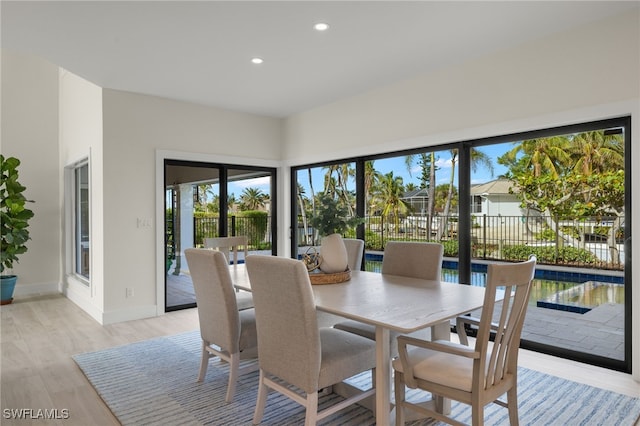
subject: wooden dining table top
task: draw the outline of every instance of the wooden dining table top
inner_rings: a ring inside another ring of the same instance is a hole
[[[445,320],[481,308],[484,300],[484,288],[447,282],[414,278],[364,271],[352,271],[350,280],[341,283],[312,285],[317,309],[323,311],[366,323],[380,326],[403,333],[408,333],[437,324]],[[230,267],[232,280],[237,288],[252,291],[244,264]]]

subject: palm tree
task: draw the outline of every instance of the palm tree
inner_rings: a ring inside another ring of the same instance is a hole
[[[404,192],[403,181],[402,177],[396,176],[393,175],[393,171],[389,172],[389,173],[382,175],[376,187],[376,196],[382,208],[382,216],[388,220],[390,217],[394,217],[396,224],[401,214],[406,214],[409,210],[409,208],[402,198]]]
[[[341,164],[336,164],[323,167],[326,171],[325,176],[325,193],[330,195],[342,201],[348,210],[349,215],[352,216],[354,215],[352,203],[349,196],[349,192],[347,186],[349,179],[349,177],[354,175],[355,171],[350,163],[343,163]]]
[[[297,195],[300,211],[302,218],[303,227],[304,231],[304,244],[307,245],[309,244],[307,229],[308,229],[306,213],[306,202],[305,191],[302,185],[298,182],[297,189]]]
[[[230,193],[232,194],[228,194],[227,201],[227,210],[232,212],[235,211],[236,206],[237,202],[236,198],[234,193]]]
[[[405,184],[405,192],[415,191],[415,190],[419,189],[417,185],[412,182]]]
[[[337,171],[338,165],[330,165],[322,168],[325,170],[324,181],[324,193],[331,196],[335,197],[337,190],[337,181],[333,174]]]
[[[309,183],[311,205],[311,211],[314,215],[315,213],[315,195],[313,185],[312,171],[311,168],[307,168]]]
[[[549,174],[554,178],[558,178],[567,167],[571,165],[570,147],[566,136],[553,136],[555,137],[533,139],[517,142],[515,147],[500,157],[497,162],[505,165],[511,169],[532,169],[534,177],[539,177],[545,174]]]
[[[579,170],[582,175],[589,176],[594,173],[600,173],[613,170],[620,170],[624,168],[624,143],[621,135],[607,135],[602,131],[594,131],[577,134],[570,139],[570,146],[569,150],[576,159],[574,169]]]
[[[240,204],[242,210],[258,210],[265,207],[268,196],[262,192],[262,190],[258,188],[249,187],[244,189],[240,197]]]
[[[219,206],[220,208],[219,200],[219,196],[220,195],[216,194],[212,196],[212,201],[207,204],[207,211],[214,213],[219,213]]]
[[[456,162],[457,164],[458,149],[450,149],[451,157],[451,170],[449,184],[449,188],[443,212],[443,220],[439,223],[436,235],[436,240],[439,241],[442,237],[446,228],[450,213],[450,209],[454,193],[454,185]],[[472,147],[470,152],[471,158],[471,167],[474,172],[477,170],[478,166],[482,165],[488,169],[493,178],[494,171],[493,164],[490,157],[486,154]]]
[[[422,169],[421,176],[421,188],[428,188],[427,222],[427,227],[430,228],[435,212],[435,202],[436,192],[435,177],[437,168],[436,163],[435,152],[432,151],[428,153],[420,153],[418,161]],[[413,154],[405,157],[405,162],[411,176],[411,168],[416,156]],[[425,168],[428,168],[428,178],[426,172]]]
[[[369,211],[370,203],[373,197],[372,191],[382,174],[374,168],[374,160],[370,160],[365,162],[364,181],[365,205],[365,217],[369,216]]]

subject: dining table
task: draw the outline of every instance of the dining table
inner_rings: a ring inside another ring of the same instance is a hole
[[[376,358],[375,385],[376,389],[375,402],[376,425],[385,426],[390,424],[393,405],[391,401],[391,346],[390,335],[391,331],[407,334],[431,327],[431,340],[451,340],[450,320],[458,316],[477,310],[483,306],[485,288],[436,280],[430,280],[364,271],[351,271],[349,280],[341,283],[312,285],[317,310],[326,312],[375,326]],[[251,291],[251,285],[244,264],[229,267],[232,279],[237,289]]]

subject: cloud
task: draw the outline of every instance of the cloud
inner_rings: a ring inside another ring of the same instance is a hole
[[[438,158],[438,159],[436,162],[436,166],[442,169],[443,168],[450,168],[452,167],[452,163],[451,158],[445,159]]]
[[[269,175],[264,177],[248,179],[233,182],[234,185],[243,189],[251,187],[270,187],[270,179]]]

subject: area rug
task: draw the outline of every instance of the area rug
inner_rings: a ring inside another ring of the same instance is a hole
[[[228,404],[224,402],[228,375],[228,366],[216,359],[211,360],[205,380],[199,384],[196,380],[199,367],[201,342],[199,332],[195,331],[72,356],[74,360],[113,413],[123,425],[251,425],[256,400],[258,377],[257,372],[240,377],[234,401]],[[640,399],[626,396],[562,379],[524,368],[519,369],[519,412],[521,425],[603,425],[632,426],[640,414]],[[272,391],[268,398],[262,425],[299,425],[304,423],[304,408],[283,396]],[[375,425],[375,419],[370,411],[355,404],[325,420],[322,425]],[[491,404],[485,410],[485,425],[509,425],[506,408]],[[467,405],[452,402],[452,415],[459,421],[471,424],[470,410]],[[352,384],[365,387],[371,375],[363,374],[352,379]],[[332,394],[321,397],[320,405],[331,404],[338,396]],[[433,420],[420,420],[411,425],[441,425]],[[410,399],[418,397],[416,392],[407,394]]]

